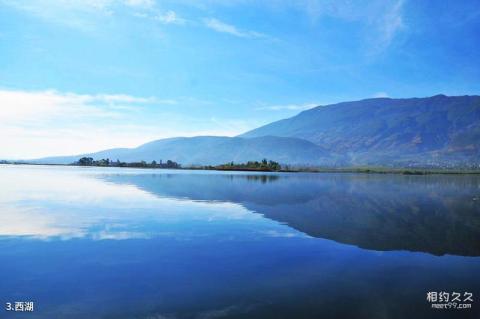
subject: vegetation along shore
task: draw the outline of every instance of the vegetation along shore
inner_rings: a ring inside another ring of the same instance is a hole
[[[123,162],[118,160],[102,159],[98,160],[88,157],[84,157],[70,164],[46,164],[32,163],[25,161],[16,161],[0,160],[0,164],[21,165],[37,165],[60,166],[106,167],[131,168],[158,169],[173,169],[196,170],[238,171],[267,172],[289,172],[294,173],[298,172],[321,173],[352,173],[375,174],[392,174],[415,175],[448,174],[480,174],[480,169],[455,168],[401,167],[363,166],[339,167],[332,167],[298,166],[282,165],[275,161],[264,159],[261,161],[249,161],[245,163],[236,163],[232,162],[219,165],[200,165],[184,166],[172,160],[163,161],[161,160],[148,163],[144,161],[136,162]]]

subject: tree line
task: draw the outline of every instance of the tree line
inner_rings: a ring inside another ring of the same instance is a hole
[[[229,170],[247,170],[270,171],[279,171],[283,168],[279,163],[271,160],[264,159],[261,161],[249,161],[246,163],[236,163],[232,162],[216,166],[208,167],[212,169]]]
[[[71,164],[73,165],[84,166],[113,167],[124,167],[147,168],[183,168],[180,164],[171,160],[164,162],[161,159],[159,162],[155,161],[148,163],[146,161],[132,162],[123,162],[119,160],[114,161],[109,159],[105,159],[95,160],[91,157],[83,157]],[[245,163],[237,163],[233,162],[214,166],[190,167],[196,169],[225,170],[240,170],[263,171],[281,171],[282,167],[279,163],[271,160],[264,159],[261,161],[249,161]]]
[[[181,168],[180,164],[171,160],[164,162],[161,159],[159,162],[155,161],[148,163],[144,161],[134,162],[123,162],[119,160],[114,161],[107,158],[107,159],[94,160],[93,158],[89,157],[82,157],[77,161],[73,163],[73,165],[86,166],[112,167],[126,167],[149,168]]]

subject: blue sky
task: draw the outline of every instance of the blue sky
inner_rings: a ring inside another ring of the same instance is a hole
[[[438,94],[459,95],[480,93],[480,6],[477,1],[423,1],[401,0],[343,1],[324,0],[260,1],[236,0],[177,1],[143,0],[0,0],[0,130],[3,136],[0,142],[0,158],[27,158],[51,155],[73,154],[115,147],[131,147],[154,139],[176,136],[215,135],[235,135],[269,122],[294,115],[304,109],[318,105],[378,96],[403,97],[420,97]]]

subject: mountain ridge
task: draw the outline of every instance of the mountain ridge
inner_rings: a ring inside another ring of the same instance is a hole
[[[383,164],[387,162],[411,164],[443,165],[450,162],[456,163],[477,161],[480,154],[480,96],[458,96],[450,97],[441,94],[426,98],[411,98],[405,99],[377,98],[338,103],[324,106],[318,106],[300,113],[290,118],[274,122],[242,134],[241,137],[254,137],[270,135],[301,138],[322,146],[334,153],[350,155],[351,164]]]
[[[243,162],[266,158],[285,164],[311,166],[345,166],[370,165],[393,166],[418,166],[439,167],[448,166],[479,165],[480,153],[480,95],[450,96],[439,94],[425,98],[372,98],[320,106],[303,111],[292,117],[273,122],[234,137],[216,136],[176,137],[152,141],[131,149],[117,148],[93,153],[62,157],[51,157],[33,160],[38,163],[68,164],[82,156],[90,156],[96,159],[107,158],[114,160],[130,161],[170,159],[185,165],[214,165],[229,162]]]
[[[130,149],[113,149],[92,153],[61,157],[52,157],[34,160],[35,163],[64,164],[72,163],[82,157],[87,156],[95,159],[108,158],[128,162],[162,160],[172,160],[184,165],[215,165],[227,163],[233,161],[238,163],[251,160],[274,159],[282,163],[301,165],[309,165],[318,164],[330,166],[342,160],[339,157],[308,141],[295,138],[291,138],[268,136],[253,138],[249,138],[218,136],[198,136],[194,137],[183,137],[155,140]]]

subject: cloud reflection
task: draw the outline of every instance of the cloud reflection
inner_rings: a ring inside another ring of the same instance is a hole
[[[43,239],[55,237],[60,239],[87,238],[98,240],[146,239],[155,236],[173,236],[177,233],[190,236],[202,236],[210,231],[202,231],[202,227],[208,229],[210,224],[221,224],[237,221],[249,223],[262,219],[261,215],[251,213],[240,205],[234,203],[193,201],[186,199],[162,198],[128,184],[116,184],[94,177],[101,173],[117,173],[119,171],[56,167],[2,166],[0,170],[0,236],[22,236]]]

